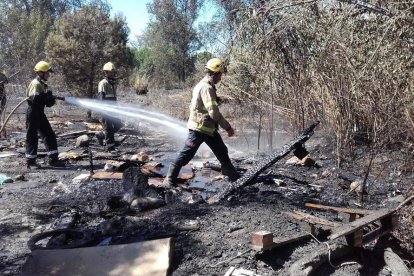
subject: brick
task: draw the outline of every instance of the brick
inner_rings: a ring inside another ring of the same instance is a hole
[[[260,250],[267,250],[272,248],[273,246],[273,233],[272,233],[268,231],[259,231],[251,234],[251,245],[253,249]]]

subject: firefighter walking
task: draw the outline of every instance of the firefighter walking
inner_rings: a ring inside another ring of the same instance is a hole
[[[115,65],[111,62],[107,62],[103,67],[103,70],[105,74],[105,78],[99,82],[98,89],[98,98],[103,101],[113,102],[114,103],[117,101],[116,92]],[[102,145],[103,143],[103,138],[105,138],[105,145],[107,151],[111,151],[115,150],[115,142],[114,135],[122,126],[120,119],[104,114],[102,117],[102,122],[105,134],[101,133],[96,136]]]
[[[229,137],[234,136],[234,130],[226,119],[221,114],[218,107],[216,89],[215,85],[220,81],[225,68],[221,60],[217,58],[213,58],[208,61],[205,68],[207,73],[204,78],[197,84],[193,90],[192,98],[190,106],[190,113],[187,126],[189,130],[189,133],[184,147],[178,155],[174,162],[170,165],[169,170],[163,184],[166,187],[171,187],[176,185],[177,179],[181,168],[190,162],[196,153],[201,144],[205,142],[210,148],[221,164],[222,174],[228,177],[231,182],[237,180],[240,176],[236,169],[231,162],[228,154],[228,150],[217,130],[219,126],[224,129]]]
[[[50,90],[48,90],[48,86],[46,83],[50,77],[50,73],[54,72],[50,64],[44,61],[40,61],[35,66],[34,70],[37,74],[36,78],[31,81],[26,91],[26,95],[28,98],[28,107],[26,113],[26,160],[28,169],[32,166],[38,168],[41,166],[36,163],[38,147],[38,133],[39,133],[48,152],[48,163],[52,166],[61,167],[66,165],[58,160],[58,150],[56,136],[44,112],[44,107],[52,107],[55,103],[55,98]]]

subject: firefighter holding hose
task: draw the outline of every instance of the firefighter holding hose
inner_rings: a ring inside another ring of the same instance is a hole
[[[219,126],[224,129],[229,137],[234,136],[234,130],[226,119],[221,114],[218,107],[218,98],[216,92],[216,85],[221,79],[222,75],[225,70],[225,66],[221,60],[217,58],[213,58],[208,61],[205,67],[206,74],[202,80],[197,84],[193,90],[192,98],[190,106],[190,114],[187,126],[189,130],[189,133],[186,141],[184,147],[178,155],[174,162],[170,166],[166,177],[162,185],[167,188],[176,185],[177,180],[181,167],[185,166],[194,156],[202,143],[206,143],[210,148],[221,164],[222,174],[228,177],[231,182],[237,180],[240,176],[236,169],[231,162],[228,154],[228,150],[221,137],[218,131]]]
[[[36,78],[31,81],[26,91],[28,106],[26,113],[26,158],[27,166],[30,170],[31,167],[40,168],[36,161],[37,157],[38,143],[38,133],[39,133],[43,141],[48,152],[48,165],[55,167],[62,167],[66,165],[58,159],[58,149],[56,136],[45,114],[44,109],[45,107],[51,107],[56,103],[56,98],[48,88],[47,82],[51,74],[54,70],[48,62],[40,61],[35,66]]]

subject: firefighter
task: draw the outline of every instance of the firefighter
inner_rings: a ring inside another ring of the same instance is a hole
[[[232,164],[228,154],[228,150],[221,137],[218,131],[218,125],[227,132],[228,137],[234,136],[234,130],[226,119],[222,115],[219,110],[217,102],[216,84],[220,81],[225,68],[223,62],[217,58],[213,58],[208,61],[205,67],[206,74],[202,80],[197,84],[193,90],[189,118],[187,126],[189,131],[184,147],[178,155],[174,162],[170,166],[166,177],[163,183],[165,187],[171,187],[176,185],[177,180],[181,167],[189,163],[197,151],[200,145],[204,142],[209,146],[221,164],[222,174],[228,177],[231,182],[237,180],[240,176],[236,169]]]
[[[105,78],[99,82],[98,89],[98,98],[103,101],[117,102],[116,91],[115,66],[112,62],[108,62],[103,66],[103,70],[105,74]],[[103,139],[105,139],[105,145],[107,151],[111,151],[115,150],[115,142],[114,135],[122,126],[121,120],[117,119],[106,114],[102,116],[102,121],[105,133],[100,133],[96,135],[100,143],[103,144]]]
[[[32,166],[36,168],[41,167],[36,162],[38,146],[38,132],[43,140],[43,141],[48,152],[48,164],[55,167],[62,167],[66,165],[58,160],[58,150],[56,136],[44,112],[44,107],[52,107],[55,103],[55,98],[52,93],[48,88],[47,82],[50,76],[54,71],[50,64],[44,61],[40,61],[35,66],[34,70],[37,74],[36,78],[31,81],[26,91],[26,95],[28,98],[28,107],[26,113],[26,127],[27,131],[26,136],[26,159],[28,169]]]
[[[8,80],[6,76],[2,73],[0,71],[0,116],[4,110],[6,103],[7,100],[6,95],[5,86],[8,82]]]

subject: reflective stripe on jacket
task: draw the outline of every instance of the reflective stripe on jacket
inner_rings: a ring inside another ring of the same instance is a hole
[[[106,78],[105,78],[99,82],[98,89],[98,93],[105,93],[105,97],[108,98],[116,97],[116,87],[114,82],[109,80]]]
[[[214,132],[219,126],[226,130],[231,127],[227,120],[223,117],[218,108],[217,99],[216,89],[214,85],[210,83],[206,77],[198,83],[193,90],[192,99],[190,106],[190,114],[187,126],[189,129],[201,132],[212,136]]]

